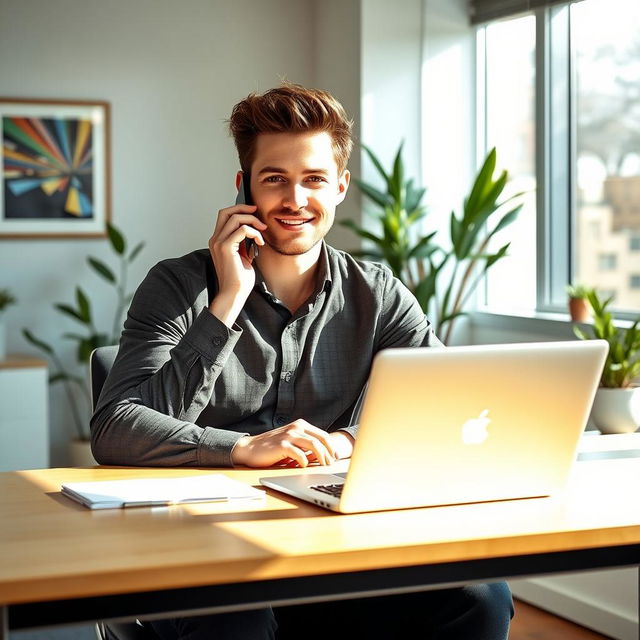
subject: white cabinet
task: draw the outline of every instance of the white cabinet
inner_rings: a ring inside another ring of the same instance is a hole
[[[9,355],[6,359],[0,361],[0,471],[41,468],[49,467],[48,381],[47,362],[30,357]]]

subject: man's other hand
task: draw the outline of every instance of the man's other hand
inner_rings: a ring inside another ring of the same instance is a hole
[[[312,461],[324,465],[330,464],[341,457],[349,457],[352,447],[351,436],[343,432],[328,433],[310,424],[301,418],[287,425],[255,436],[245,436],[238,440],[231,454],[233,465],[266,468],[287,460],[291,461],[294,466],[305,467]]]

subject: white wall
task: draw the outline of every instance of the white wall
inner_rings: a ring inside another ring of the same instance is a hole
[[[144,239],[148,244],[130,278],[132,289],[157,260],[206,246],[217,210],[233,201],[236,157],[224,124],[233,104],[253,90],[263,90],[278,84],[281,78],[308,84],[313,81],[314,63],[313,2],[305,0],[233,0],[189,0],[183,3],[172,0],[19,0],[0,2],[0,96],[108,100],[112,107],[112,176],[113,222],[125,230],[132,242]],[[112,314],[111,291],[84,267],[87,253],[109,259],[105,240],[0,240],[0,287],[11,287],[20,301],[6,313],[9,351],[32,351],[19,334],[24,325],[64,350],[66,359],[73,360],[67,344],[60,339],[61,333],[78,328],[51,309],[53,301],[70,301],[77,282],[93,292],[98,317]],[[53,390],[51,425],[52,465],[66,464],[66,442],[73,429],[59,390]]]
[[[476,172],[475,113],[475,33],[468,23],[466,0],[424,0],[424,34],[422,74],[422,139],[423,161],[422,182],[428,189],[426,198],[430,212],[428,218],[429,230],[438,228],[440,232],[436,238],[441,245],[448,236],[449,215],[453,209],[459,215],[462,208],[463,196],[468,192]]]
[[[314,82],[316,86],[329,91],[339,99],[354,123],[353,133],[355,145],[348,167],[352,176],[360,176],[360,156],[358,144],[361,137],[360,129],[361,117],[361,11],[360,0],[324,0],[320,2],[314,2]],[[361,198],[357,187],[352,183],[345,200],[336,211],[336,221],[348,219],[361,219]],[[357,246],[357,240],[352,232],[335,223],[326,240],[335,247],[347,250]]]
[[[399,144],[404,140],[403,156],[408,174],[418,179],[421,159],[419,134],[421,126],[420,91],[420,75],[422,36],[422,0],[407,0],[394,4],[384,0],[362,0],[361,68],[362,77],[361,100],[362,107],[361,122],[362,142],[372,149],[389,170]],[[363,163],[364,177],[374,176],[369,160]]]

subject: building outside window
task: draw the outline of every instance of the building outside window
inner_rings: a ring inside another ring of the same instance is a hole
[[[617,260],[618,256],[617,253],[600,253],[597,257],[598,271],[611,271],[617,269]]]

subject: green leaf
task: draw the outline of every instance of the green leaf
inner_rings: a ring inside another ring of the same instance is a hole
[[[358,235],[371,241],[378,245],[382,244],[383,240],[377,236],[369,232],[355,223],[355,221],[351,220],[345,220],[340,222],[341,225],[351,229]]]
[[[437,277],[440,269],[436,269],[431,263],[431,270],[418,284],[413,292],[421,307],[424,312],[428,314],[430,303],[436,292]]]
[[[93,269],[106,280],[112,283],[116,283],[116,278],[112,271],[106,264],[101,261],[97,259],[92,257],[88,257],[87,260]]]
[[[92,351],[97,348],[103,346],[107,346],[109,341],[107,334],[95,334],[82,339],[84,340],[79,341],[76,356],[79,363],[88,363]]]
[[[402,192],[404,184],[404,165],[402,159],[402,151],[404,142],[402,141],[395,157],[393,167],[393,171],[389,186],[389,190],[395,202],[399,204],[403,202]]]
[[[383,193],[374,187],[365,183],[358,179],[354,179],[356,183],[362,192],[375,203],[379,206],[383,208],[390,205],[391,201],[390,197],[386,194]]]
[[[66,339],[78,341],[84,340],[88,337],[87,336],[79,334],[73,333],[64,333],[62,337]]]
[[[413,178],[407,183],[406,192],[406,208],[408,212],[412,212],[419,208],[421,201],[424,196],[426,192],[426,188],[414,188],[413,183]]]
[[[426,212],[423,208],[418,208],[411,211],[407,208],[407,226],[413,227],[417,222],[426,217]]]
[[[437,245],[431,244],[431,240],[433,239],[437,232],[433,232],[425,236],[423,236],[409,252],[407,257],[408,259],[417,258],[426,258],[439,248]]]
[[[57,303],[54,306],[58,311],[84,324],[88,324],[84,318],[80,314],[80,313],[70,306],[66,304]]]
[[[591,338],[586,332],[579,327],[575,325],[573,325],[573,332],[576,336],[577,337],[582,340],[590,340]]]
[[[446,315],[441,319],[440,320],[440,326],[441,326],[446,323],[450,322],[456,318],[459,317],[467,315],[467,312],[463,311],[458,311]]]
[[[507,251],[511,243],[509,242],[503,246],[494,254],[488,256],[486,262],[484,270],[487,270],[494,264],[499,260],[503,258],[507,255]]]
[[[524,205],[521,204],[505,214],[500,221],[489,235],[492,236],[507,226],[513,223],[517,218],[520,212]]]
[[[465,207],[465,217],[468,210],[476,210],[481,199],[492,183],[492,177],[495,170],[496,162],[496,149],[494,146],[487,156],[475,180],[470,194]]]
[[[462,244],[463,234],[461,223],[460,223],[455,215],[456,214],[452,210],[450,220],[450,236],[454,251],[457,257],[460,258],[461,256],[459,255],[461,244]]]
[[[372,162],[374,166],[380,175],[384,179],[387,189],[391,188],[390,187],[390,179],[378,158],[370,148],[363,144],[361,146],[365,151]]]
[[[497,180],[491,182],[488,189],[481,198],[477,208],[478,212],[476,215],[480,218],[484,217],[485,219],[489,215],[488,208],[490,212],[497,208],[497,201],[505,187],[509,176],[505,170],[499,176]]]
[[[457,256],[465,259],[474,248],[478,236],[488,218],[498,209],[496,202],[506,185],[507,173],[503,172],[497,181],[492,183],[487,192],[481,196],[477,209],[469,207],[465,213],[462,224],[465,231],[457,248]]]
[[[128,259],[129,263],[133,262],[145,245],[145,242],[140,242],[132,251],[130,254]]]
[[[77,302],[79,315],[86,324],[90,324],[92,319],[91,314],[91,307],[89,299],[79,286],[76,289],[76,300]]]
[[[115,252],[120,255],[124,255],[126,248],[126,243],[124,237],[116,227],[109,223],[107,223],[107,228],[109,240],[112,247]]]
[[[43,351],[48,354],[53,355],[54,351],[53,347],[40,339],[36,338],[34,334],[29,330],[23,327],[22,334],[27,341],[37,348]]]

